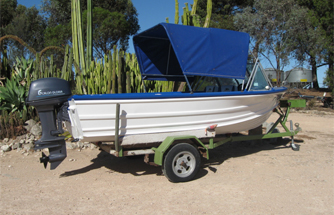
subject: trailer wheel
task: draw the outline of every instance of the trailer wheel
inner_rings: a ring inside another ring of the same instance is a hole
[[[200,155],[197,149],[193,146],[189,144],[185,143],[181,143],[172,147],[170,151],[166,155],[162,166],[162,170],[165,176],[172,182],[183,182],[191,180],[195,176],[199,170],[201,160]]]

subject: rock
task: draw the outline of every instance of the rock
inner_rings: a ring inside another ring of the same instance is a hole
[[[16,142],[12,144],[12,150],[14,150],[20,148],[21,148],[22,144],[20,142]]]
[[[26,135],[19,135],[21,136],[17,136],[16,139],[17,140],[26,139]]]
[[[84,144],[83,143],[79,141],[78,143],[77,141],[77,146],[79,149],[83,148]]]
[[[31,140],[29,139],[25,141],[25,143],[30,144],[30,143],[34,143],[34,140]]]
[[[24,144],[25,142],[24,138],[23,140],[22,138],[19,142],[20,144]]]
[[[31,141],[35,140],[35,136],[34,135],[30,133],[29,139],[28,137],[27,140],[33,140]]]
[[[35,121],[32,119],[29,120],[24,123],[28,125],[24,126],[25,129],[29,132],[31,132],[32,127],[37,124],[36,121]]]
[[[28,144],[26,144],[22,147],[27,151],[33,151],[34,149],[34,144],[30,143]]]
[[[74,143],[70,142],[66,142],[66,148],[69,149],[73,149],[77,148],[77,145]]]
[[[97,148],[98,147],[94,144],[90,144],[90,149],[92,150]]]
[[[83,148],[85,148],[85,149],[90,147],[90,143],[88,142],[84,142],[83,144]]]
[[[4,152],[7,152],[11,150],[11,147],[8,145],[5,145],[1,146],[1,150]]]
[[[35,136],[40,136],[42,133],[42,126],[38,124],[36,124],[30,129],[30,133],[31,133]]]
[[[7,143],[9,140],[9,138],[4,138],[3,141],[5,143]]]

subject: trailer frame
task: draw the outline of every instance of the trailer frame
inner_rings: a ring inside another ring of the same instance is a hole
[[[290,147],[295,151],[299,151],[299,145],[294,144],[294,136],[302,130],[298,123],[293,124],[292,120],[290,120],[290,128],[286,125],[291,108],[301,108],[306,107],[306,100],[280,100],[279,106],[272,110],[277,113],[279,117],[266,132],[265,134],[252,135],[228,134],[221,138],[212,137],[204,140],[192,135],[169,136],[164,139],[158,147],[154,147],[143,149],[124,149],[121,144],[119,138],[119,120],[120,104],[116,104],[115,140],[114,144],[115,144],[114,150],[98,145],[105,151],[118,157],[141,155],[145,155],[144,160],[146,163],[157,166],[161,166],[166,177],[173,182],[179,182],[191,180],[197,172],[199,167],[196,162],[196,169],[193,169],[193,173],[186,172],[186,177],[182,177],[183,169],[189,168],[184,160],[176,167],[170,167],[170,165],[176,165],[178,164],[166,164],[166,157],[175,146],[181,143],[190,145],[198,150],[198,154],[209,160],[209,151],[218,147],[226,143],[240,141],[262,140],[266,139],[279,138],[290,136],[291,140]],[[187,151],[183,151],[179,153],[184,153],[189,157],[193,158],[198,155]],[[284,131],[283,133],[275,132],[279,124],[283,127]],[[154,162],[149,162],[149,154],[154,154]],[[174,163],[180,158],[174,158]],[[287,108],[284,110],[281,108]],[[295,125],[296,129],[293,129]],[[179,149],[173,149],[177,151]],[[169,171],[165,169],[170,169]]]

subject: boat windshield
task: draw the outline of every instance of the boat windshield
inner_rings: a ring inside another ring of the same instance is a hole
[[[250,61],[247,65],[247,72],[248,74],[250,70],[251,72],[251,74],[248,82],[247,83],[246,89],[251,90],[263,90],[267,89],[272,86],[264,72],[262,66],[258,60],[255,60],[255,63],[250,63]]]
[[[242,91],[246,90],[250,91],[263,90],[267,90],[272,86],[265,74],[259,61],[249,58],[247,65],[246,73],[244,79],[236,79],[224,78],[204,76],[195,78],[195,80],[192,85],[193,90],[196,92],[215,92],[238,91]]]

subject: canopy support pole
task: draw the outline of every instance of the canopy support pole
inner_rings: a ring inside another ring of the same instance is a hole
[[[170,42],[169,47],[168,55],[167,66],[166,75],[168,75],[169,68],[170,56],[171,44]]]
[[[190,84],[186,75],[184,75],[186,82],[189,88],[191,95],[193,92],[193,91]]]

